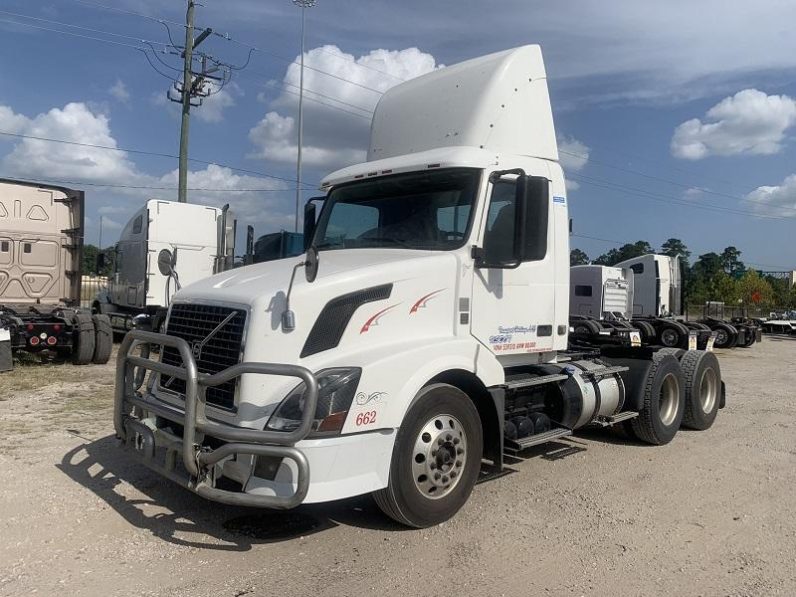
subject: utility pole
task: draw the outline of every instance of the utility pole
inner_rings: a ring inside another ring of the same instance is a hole
[[[207,69],[207,56],[202,55],[202,71],[194,74],[193,67],[193,57],[195,48],[214,32],[211,28],[203,29],[199,36],[194,39],[194,22],[195,0],[188,0],[188,6],[186,16],[186,28],[185,45],[181,53],[184,62],[183,69],[183,78],[180,86],[175,83],[175,88],[180,94],[179,99],[172,98],[170,94],[167,94],[168,99],[182,104],[179,161],[178,190],[178,202],[187,202],[188,149],[189,141],[190,107],[201,105],[201,98],[209,96],[210,92],[204,85],[206,78],[219,81],[223,78],[210,75],[219,70],[218,64],[211,69]],[[199,98],[196,104],[192,103],[193,98]]]
[[[293,0],[293,3],[301,8],[301,35],[300,58],[300,83],[299,88],[298,121],[297,160],[295,220],[295,232],[299,232],[299,222],[301,206],[302,191],[301,186],[302,164],[303,126],[303,108],[304,74],[305,34],[305,16],[306,8],[310,8],[316,6],[316,0]]]
[[[178,202],[187,202],[187,187],[188,149],[190,114],[190,94],[193,82],[192,73],[192,59],[194,43],[194,16],[195,4],[194,0],[188,0],[188,6],[186,16],[186,28],[185,47],[183,53],[184,62],[183,79],[181,98],[182,105],[179,162]]]

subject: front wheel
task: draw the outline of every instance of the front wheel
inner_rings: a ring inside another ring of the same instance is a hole
[[[375,500],[383,512],[401,524],[418,528],[433,526],[449,519],[463,506],[472,491],[479,473],[482,453],[483,437],[479,415],[470,398],[458,388],[445,384],[434,384],[422,389],[398,431],[392,457],[388,487],[374,493]]]

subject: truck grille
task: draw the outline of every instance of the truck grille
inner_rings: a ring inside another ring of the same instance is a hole
[[[175,304],[171,307],[166,334],[186,340],[193,350],[199,373],[214,374],[240,362],[243,336],[246,322],[246,310],[219,306],[192,304]],[[234,402],[237,379],[234,379],[217,387],[207,389],[206,397],[208,403],[220,408],[232,410],[236,407]],[[186,381],[163,375],[160,380],[161,387],[184,395]],[[182,360],[177,350],[172,347],[163,347],[162,362],[171,365],[182,366]],[[229,315],[233,316],[202,345],[199,351],[199,346]]]

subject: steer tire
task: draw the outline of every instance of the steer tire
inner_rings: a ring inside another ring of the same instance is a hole
[[[95,329],[93,320],[91,315],[87,313],[76,313],[73,322],[75,329],[73,337],[72,358],[73,365],[85,365],[91,363],[94,355],[95,347]]]
[[[737,344],[738,336],[737,330],[731,325],[724,323],[718,323],[713,328],[714,331],[718,332],[715,342],[715,347],[725,349],[733,348]]]
[[[672,348],[686,348],[688,340],[688,332],[687,328],[678,322],[670,321],[661,324],[658,334],[658,338],[661,345]]]
[[[682,427],[698,430],[706,430],[712,426],[716,418],[721,400],[721,372],[718,358],[712,352],[700,351],[690,351],[684,354],[680,362],[685,381],[685,408],[682,423]]]
[[[391,462],[388,487],[373,493],[376,503],[385,514],[403,525],[418,528],[433,526],[449,519],[462,507],[470,495],[479,475],[483,442],[482,427],[477,409],[468,396],[456,387],[446,384],[432,384],[422,389],[410,409],[397,433]],[[433,480],[438,472],[441,479]]]
[[[681,424],[684,412],[685,400],[685,384],[682,370],[676,358],[668,353],[654,358],[643,389],[642,406],[639,416],[629,421],[632,434],[641,441],[654,445],[668,444],[675,436]]]
[[[598,322],[592,320],[584,319],[576,322],[573,326],[573,330],[575,334],[586,336],[591,335],[599,335],[602,327]]]
[[[107,315],[96,314],[92,316],[95,332],[95,344],[92,362],[96,364],[106,364],[110,358],[113,346],[113,331],[110,319]]]
[[[641,320],[637,320],[632,322],[633,326],[641,332],[642,338],[647,343],[655,341],[656,337],[656,332],[654,326],[650,322]]]

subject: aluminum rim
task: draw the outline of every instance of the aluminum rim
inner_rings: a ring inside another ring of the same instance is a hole
[[[704,413],[709,414],[713,409],[718,399],[718,389],[717,376],[715,371],[711,366],[705,370],[700,382],[699,393],[699,399],[701,407]]]
[[[659,401],[659,416],[661,421],[664,426],[668,426],[673,423],[677,415],[679,400],[679,383],[677,378],[672,372],[665,376],[661,386]]]
[[[661,332],[661,341],[665,346],[670,347],[675,347],[678,342],[678,338],[679,334],[675,330],[671,329],[666,329]]]
[[[467,456],[467,439],[460,421],[456,417],[446,414],[439,414],[428,420],[421,429],[416,439],[412,456],[412,473],[416,488],[425,497],[431,499],[439,499],[448,495],[458,484],[463,474]]]

